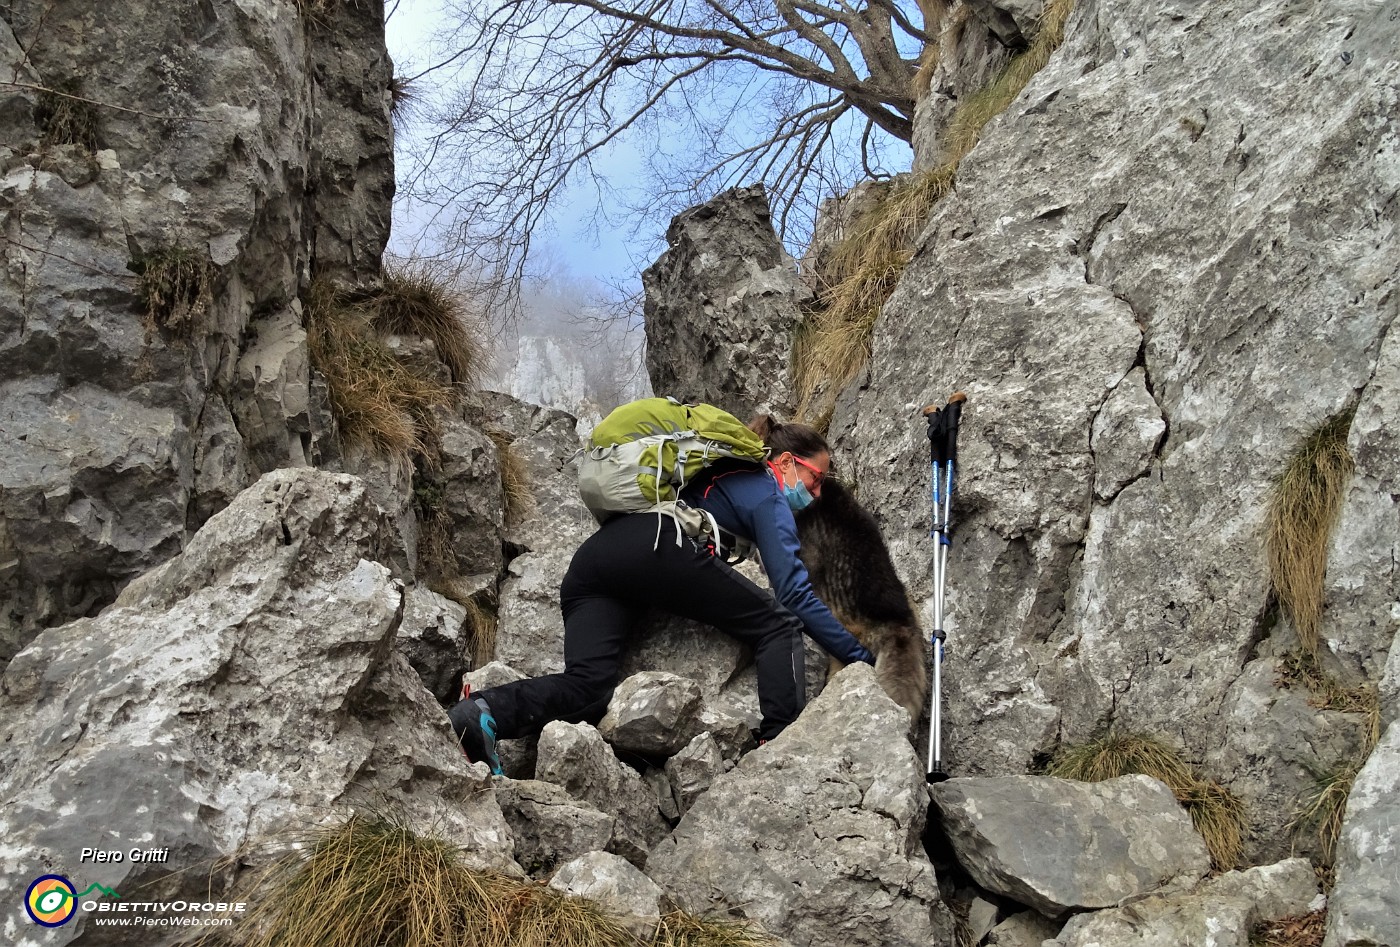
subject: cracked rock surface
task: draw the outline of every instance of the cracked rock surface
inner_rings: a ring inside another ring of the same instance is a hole
[[[310,377],[298,297],[314,272],[350,282],[377,277],[394,188],[387,92],[391,66],[385,50],[381,9],[367,5],[334,5],[309,19],[279,0],[184,5],[168,10],[122,0],[93,6],[17,0],[0,10],[0,66],[9,81],[0,110],[0,666],[41,630],[99,611],[133,578],[174,556],[197,528],[261,474],[278,467],[336,462],[323,386]],[[174,253],[208,275],[182,316],[149,311],[138,272],[152,273]],[[97,103],[90,135],[70,142],[55,125],[53,89]]]
[[[453,839],[471,866],[523,874],[512,862],[512,837],[484,773],[455,751],[447,718],[393,644],[405,612],[403,585],[386,564],[402,557],[396,532],[359,478],[302,468],[270,472],[207,523],[182,554],[133,583],[103,615],[44,632],[0,675],[0,890],[16,906],[40,866],[78,866],[77,853],[91,846],[121,850],[153,844],[169,849],[165,863],[114,862],[82,865],[82,880],[157,900],[218,899],[240,866],[266,867],[274,853],[313,826],[338,819],[350,807],[392,806],[416,831]],[[105,939],[86,914],[51,934],[11,910],[0,921],[0,939],[12,944],[165,943],[148,928],[133,927],[133,940]]]
[[[961,165],[956,190],[936,208],[908,269],[876,327],[870,371],[839,400],[832,429],[868,505],[876,509],[910,591],[931,610],[928,455],[919,408],[966,390],[947,599],[945,758],[956,775],[1024,773],[1062,742],[1081,742],[1109,725],[1163,735],[1208,769],[1272,754],[1255,730],[1229,726],[1221,708],[1277,693],[1272,673],[1242,674],[1253,660],[1273,665],[1297,638],[1273,610],[1262,542],[1267,497],[1288,456],[1321,422],[1360,404],[1351,440],[1359,471],[1346,502],[1323,630],[1326,648],[1345,671],[1378,681],[1400,618],[1399,502],[1395,488],[1394,332],[1399,256],[1396,61],[1400,21],[1363,0],[1303,8],[1285,0],[1182,4],[1081,0],[1068,23],[1066,42]],[[1286,814],[1250,789],[1245,801],[1258,818],[1246,857],[1284,857]]]

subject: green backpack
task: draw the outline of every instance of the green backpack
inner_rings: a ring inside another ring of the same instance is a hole
[[[594,429],[580,462],[579,485],[584,503],[601,523],[621,513],[652,511],[669,513],[694,536],[699,513],[677,503],[679,491],[706,467],[722,458],[733,458],[760,463],[769,454],[761,439],[731,414],[708,404],[684,404],[673,398],[656,397],[632,402],[616,408]]]

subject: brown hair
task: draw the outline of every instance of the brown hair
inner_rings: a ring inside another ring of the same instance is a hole
[[[747,426],[762,439],[774,456],[787,452],[805,458],[811,458],[823,453],[830,453],[830,448],[824,437],[812,427],[798,423],[784,423],[777,420],[770,414],[756,416]]]

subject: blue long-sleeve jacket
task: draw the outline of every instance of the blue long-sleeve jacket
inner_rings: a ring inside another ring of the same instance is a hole
[[[799,558],[800,545],[794,517],[771,472],[765,467],[719,463],[706,470],[681,493],[682,500],[711,514],[722,528],[755,543],[778,601],[801,619],[807,634],[831,655],[848,664],[859,660],[874,664],[874,657],[838,620],[813,591],[807,570]]]

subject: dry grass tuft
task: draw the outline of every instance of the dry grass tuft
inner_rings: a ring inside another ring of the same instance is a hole
[[[1141,734],[1115,735],[1111,734],[1081,745],[1063,747],[1055,756],[1047,772],[1051,776],[1088,782],[1101,781],[1131,774],[1145,774],[1156,778],[1173,788],[1189,786],[1196,779],[1190,768],[1181,758],[1179,753],[1155,737]]]
[[[1250,941],[1251,947],[1321,947],[1325,935],[1326,919],[1326,910],[1320,910],[1304,915],[1294,916],[1261,923],[1251,933]]]
[[[480,603],[478,587],[460,575],[439,577],[430,582],[431,590],[461,605],[467,611],[468,635],[470,646],[471,668],[478,669],[491,661],[495,655],[497,636],[498,620],[496,612]]]
[[[837,393],[857,376],[869,359],[874,323],[912,256],[914,245],[934,205],[953,189],[959,162],[974,148],[986,124],[1010,104],[1064,41],[1064,29],[1075,0],[1047,0],[1038,34],[1028,49],[1011,61],[1003,72],[982,91],[968,98],[954,114],[945,133],[949,141],[946,164],[894,184],[882,200],[858,220],[833,251],[831,263],[822,274],[816,310],[795,347],[793,372],[799,399],[798,418],[823,429],[828,421]],[[936,65],[936,44],[927,44],[920,72],[925,89]],[[955,17],[939,16],[938,22],[948,21],[948,28],[961,28]]]
[[[393,817],[356,815],[341,824],[313,831],[293,853],[275,863],[245,900],[251,909],[231,927],[213,929],[196,943],[203,945],[238,943],[241,947],[603,947],[642,947],[618,918],[602,912],[592,901],[565,896],[542,885],[464,867],[453,845],[417,835]],[[677,913],[666,915],[651,947],[764,947],[772,942],[736,926],[702,921]]]
[[[454,848],[443,841],[420,837],[392,818],[355,815],[342,824],[312,832],[302,849],[277,863],[262,882],[258,894],[247,899],[252,908],[234,929],[237,942],[248,947],[385,947],[492,947],[508,945],[575,947],[634,947],[634,939],[619,922],[582,899],[571,899],[541,886],[463,867]]]
[[[1346,444],[1354,412],[1348,410],[1324,423],[1298,446],[1275,485],[1267,514],[1266,550],[1274,589],[1305,650],[1316,656],[1319,643],[1326,567],[1332,531],[1338,519],[1354,463]]]
[[[387,265],[384,272],[382,289],[364,303],[376,329],[383,333],[413,335],[433,341],[440,358],[448,367],[455,384],[474,386],[487,359],[486,346],[480,335],[479,323],[469,312],[463,295],[457,290],[451,277],[438,271],[427,262],[415,261]]]
[[[331,406],[344,440],[407,463],[426,454],[435,424],[434,409],[455,405],[458,395],[455,389],[436,380],[422,376],[400,361],[385,345],[371,321],[372,312],[325,282],[314,283],[307,295],[305,313],[309,349],[313,365],[327,380]]]
[[[76,79],[70,79],[58,84],[57,88],[40,92],[35,106],[34,119],[40,131],[40,149],[46,149],[57,145],[76,144],[91,155],[99,149],[99,118],[97,105],[81,95],[81,85]]]
[[[1092,782],[1133,774],[1143,774],[1159,779],[1169,787],[1191,816],[1194,825],[1205,841],[1215,872],[1231,871],[1240,861],[1245,813],[1242,802],[1218,783],[1200,778],[1182,759],[1178,752],[1157,738],[1146,734],[1107,735],[1082,745],[1063,747],[1055,756],[1047,770],[1048,776]]]
[[[495,658],[498,629],[498,618],[496,613],[485,608],[474,599],[470,598],[461,603],[467,611],[468,625],[468,634],[471,650],[472,668],[480,668]]]
[[[1319,845],[1321,862],[1325,866],[1333,865],[1336,845],[1340,837],[1349,796],[1356,777],[1364,763],[1364,755],[1361,760],[1343,763],[1334,770],[1318,776],[1315,787],[1300,803],[1293,818],[1286,828],[1298,834],[1313,827]]]
[[[419,97],[418,89],[410,79],[396,74],[391,77],[389,86],[391,119],[396,123],[400,122],[410,114]]]
[[[824,271],[817,305],[799,342],[794,357],[800,403],[799,418],[812,419],[823,412],[814,405],[819,389],[835,392],[851,381],[870,358],[870,342],[875,322],[912,256],[913,246],[933,206],[951,190],[956,170],[951,165],[896,181],[852,223],[846,236],[834,247]]]
[[[1232,870],[1239,864],[1243,854],[1243,831],[1246,819],[1244,802],[1220,784],[1212,780],[1196,779],[1194,783],[1180,790],[1172,787],[1179,800],[1191,816],[1194,826],[1204,839],[1215,871],[1220,872]]]
[[[216,271],[206,252],[180,247],[171,247],[134,260],[127,267],[138,274],[140,291],[145,303],[148,328],[154,330],[157,326],[173,329],[187,330],[210,309],[213,299],[213,285]]]
[[[536,504],[532,490],[528,465],[515,448],[513,438],[507,432],[489,427],[484,431],[497,447],[507,524],[518,524],[534,511]]]
[[[702,919],[681,911],[674,911],[662,916],[660,926],[651,947],[769,947],[776,942],[755,929],[736,922]]]

